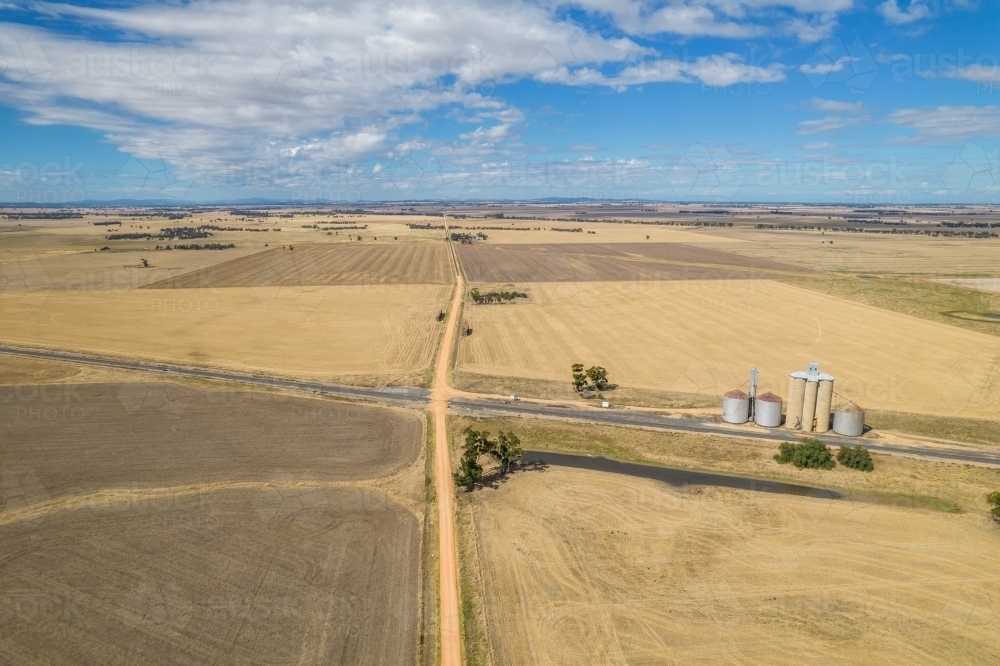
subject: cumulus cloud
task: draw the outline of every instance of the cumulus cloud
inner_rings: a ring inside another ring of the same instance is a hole
[[[941,106],[934,108],[907,108],[891,113],[887,118],[888,122],[913,132],[903,141],[922,143],[942,143],[977,138],[991,138],[1000,137],[1000,107],[991,105],[978,107],[974,106]]]
[[[549,84],[624,87],[662,81],[720,86],[743,82],[773,83],[785,79],[781,64],[753,65],[730,53],[685,60],[666,58],[626,37],[603,37],[561,17],[551,7],[523,2],[497,4],[489,1],[448,3],[347,1],[334,4],[310,0],[285,6],[241,3],[231,0],[203,0],[185,4],[162,4],[112,9],[41,3],[35,9],[65,21],[95,27],[116,39],[79,38],[22,24],[0,23],[2,70],[0,95],[26,112],[29,123],[65,123],[103,131],[126,152],[152,158],[178,154],[191,171],[246,170],[246,164],[281,163],[287,174],[304,175],[308,164],[330,159],[349,160],[373,155],[392,156],[419,143],[393,142],[401,128],[418,122],[431,110],[451,106],[454,119],[478,126],[458,138],[484,150],[515,137],[524,113],[490,94],[493,85],[527,78]],[[637,6],[619,11],[654,15],[653,23],[639,19],[637,31],[709,30],[742,37],[757,30],[736,26],[749,12],[781,4],[764,1],[697,1],[648,10]],[[819,2],[791,0],[793,9],[818,12]],[[823,4],[843,5],[845,0],[829,0]]]
[[[794,35],[803,41],[813,42],[825,38],[837,26],[836,16],[853,8],[854,0],[673,0],[666,3],[653,0],[578,0],[569,3],[552,0],[552,4],[575,6],[591,12],[610,16],[619,28],[631,35],[643,35],[667,33],[685,36],[704,36],[739,39],[778,34]]]
[[[911,0],[905,9],[900,7],[898,0],[886,0],[877,8],[887,22],[897,25],[906,25],[927,18],[931,16],[931,11],[925,0]]]

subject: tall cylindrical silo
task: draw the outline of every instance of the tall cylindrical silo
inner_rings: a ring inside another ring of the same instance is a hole
[[[801,429],[805,432],[811,432],[813,428],[813,421],[815,416],[819,381],[807,381],[806,384],[801,421]]]
[[[816,427],[815,431],[818,433],[824,433],[830,430],[830,421],[833,396],[833,389],[834,379],[828,375],[821,375],[818,387],[816,409]]]
[[[854,437],[862,435],[864,431],[864,420],[865,414],[864,410],[852,402],[838,405],[835,411],[833,419],[833,430],[837,433],[842,435]]]
[[[789,394],[787,406],[786,423],[786,427],[792,429],[797,429],[801,428],[801,420],[806,381],[804,373],[792,373],[790,377]]]
[[[722,416],[724,421],[735,424],[745,424],[749,419],[749,396],[741,390],[737,389],[725,394],[723,398],[723,412]]]
[[[757,397],[755,401],[754,410],[754,422],[758,425],[765,427],[778,427],[781,423],[781,417],[782,399],[769,391]]]

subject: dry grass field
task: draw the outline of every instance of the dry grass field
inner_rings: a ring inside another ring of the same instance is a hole
[[[416,415],[400,410],[226,389],[203,390],[170,383],[54,385],[3,392],[0,422],[3,462],[0,536],[6,556],[0,562],[0,652],[7,663],[359,663],[390,664],[414,663],[419,653],[424,422]]]
[[[718,396],[744,383],[752,366],[760,368],[764,387],[784,396],[789,372],[803,369],[808,361],[819,361],[823,370],[837,377],[837,393],[867,408],[967,418],[998,419],[1000,400],[1000,341],[995,337],[892,312],[816,292],[766,280],[689,280],[655,282],[530,284],[531,302],[508,305],[466,305],[463,317],[475,333],[460,342],[456,372],[568,382],[571,363],[602,365],[609,370],[611,381],[629,387]]]
[[[606,281],[727,279],[731,280],[776,277],[786,275],[803,275],[804,269],[775,261],[754,259],[729,252],[682,243],[622,243],[584,244],[577,243],[502,245],[483,244],[458,246],[458,255],[468,281],[475,283]]]
[[[175,251],[154,253],[140,250],[113,252],[72,252],[48,255],[40,254],[19,255],[5,251],[0,253],[0,292],[32,292],[44,290],[110,290],[139,288],[178,275],[259,252],[259,248],[235,248],[218,251]],[[140,261],[144,258],[151,264],[145,268]]]
[[[452,418],[451,429],[514,430],[526,448],[596,455],[833,488],[853,499],[829,500],[706,487],[675,489],[658,481],[555,466],[517,471],[505,481],[460,495],[459,510],[467,647],[471,663],[770,663],[990,663],[1000,656],[1000,568],[992,554],[1000,541],[1000,528],[988,519],[984,494],[1000,487],[998,470],[873,454],[876,470],[866,474],[839,466],[831,471],[799,469],[773,461],[774,442],[541,420]]]
[[[488,235],[488,244],[602,244],[610,242],[635,243],[690,243],[734,246],[743,242],[740,238],[725,235],[708,233],[706,229],[681,226],[673,226],[630,223],[609,223],[578,221],[533,220],[449,219],[448,225],[456,230],[471,233],[481,230]],[[582,232],[556,231],[552,229],[578,229]],[[439,220],[433,224],[442,224]]]
[[[434,244],[364,245],[359,243],[297,246],[293,251],[276,248],[161,281],[151,285],[156,288],[208,288],[262,286],[300,286],[346,284],[451,284],[454,275],[449,248],[443,243]]]
[[[386,382],[420,384],[427,378],[441,325],[434,320],[438,310],[447,306],[450,287],[442,285],[346,285],[307,287],[263,286],[212,290],[176,289],[71,292],[67,291],[34,292],[29,299],[15,293],[0,294],[0,341],[62,348],[119,356],[154,359],[172,363],[219,366],[236,369],[368,383]]]
[[[482,626],[480,644],[469,649],[482,663],[581,664],[847,663],[910,664],[992,663],[1000,660],[1000,566],[993,555],[1000,540],[1000,529],[983,515],[957,515],[929,510],[711,488],[682,493],[657,482],[598,472],[551,467],[543,471],[520,473],[496,489],[473,493],[461,502],[464,580],[481,584],[480,615],[466,617]]]
[[[1000,277],[1000,266],[996,259],[1000,252],[1000,239],[984,238],[980,239],[936,237],[917,235],[872,234],[840,232],[762,230],[736,227],[732,229],[710,229],[703,232],[708,237],[714,236],[744,241],[727,246],[728,250],[751,257],[789,263],[824,272],[908,276],[947,277]],[[766,220],[773,223],[781,220]]]

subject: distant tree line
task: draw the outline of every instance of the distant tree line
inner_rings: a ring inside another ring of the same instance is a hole
[[[226,244],[220,243],[207,243],[203,244],[181,244],[161,246],[157,245],[154,249],[161,250],[219,250],[232,249],[236,247],[233,243]]]
[[[449,235],[453,242],[460,242],[464,244],[469,244],[481,241],[485,241],[488,237],[485,233],[479,232],[473,235],[473,234],[454,232]]]
[[[483,293],[477,288],[473,288],[470,292],[470,296],[476,304],[509,303],[519,298],[527,298],[528,294],[523,292],[513,291],[492,291]]]

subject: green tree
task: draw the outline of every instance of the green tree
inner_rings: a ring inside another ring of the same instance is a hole
[[[586,371],[586,375],[594,384],[598,390],[604,390],[608,385],[608,375],[605,368],[598,366],[593,366]]]
[[[469,427],[464,432],[466,436],[459,468],[454,477],[456,484],[465,486],[467,490],[471,491],[478,480],[482,477],[483,469],[478,460],[481,455],[488,452],[490,447],[489,432],[485,431],[477,431]]]
[[[838,451],[836,458],[838,462],[846,467],[862,471],[869,472],[874,471],[874,464],[872,459],[868,450],[862,446],[859,445],[855,447],[842,446]]]
[[[993,506],[990,512],[992,517],[998,522],[1000,522],[1000,492],[994,492],[987,495],[985,500]]]
[[[140,260],[144,268],[149,266],[149,263],[147,259],[143,258]]]
[[[587,382],[587,376],[584,372],[584,368],[583,364],[572,364],[572,370],[573,384],[576,391],[582,391]]]
[[[487,453],[493,457],[499,464],[503,475],[508,474],[515,459],[519,457],[523,454],[523,450],[520,445],[520,439],[512,432],[506,432],[500,431],[495,442],[487,440],[488,447]]]
[[[792,463],[798,468],[824,469],[828,470],[835,467],[836,463],[830,450],[821,440],[806,438],[799,445],[788,442],[782,443],[779,448],[779,453],[773,457],[780,464]]]

